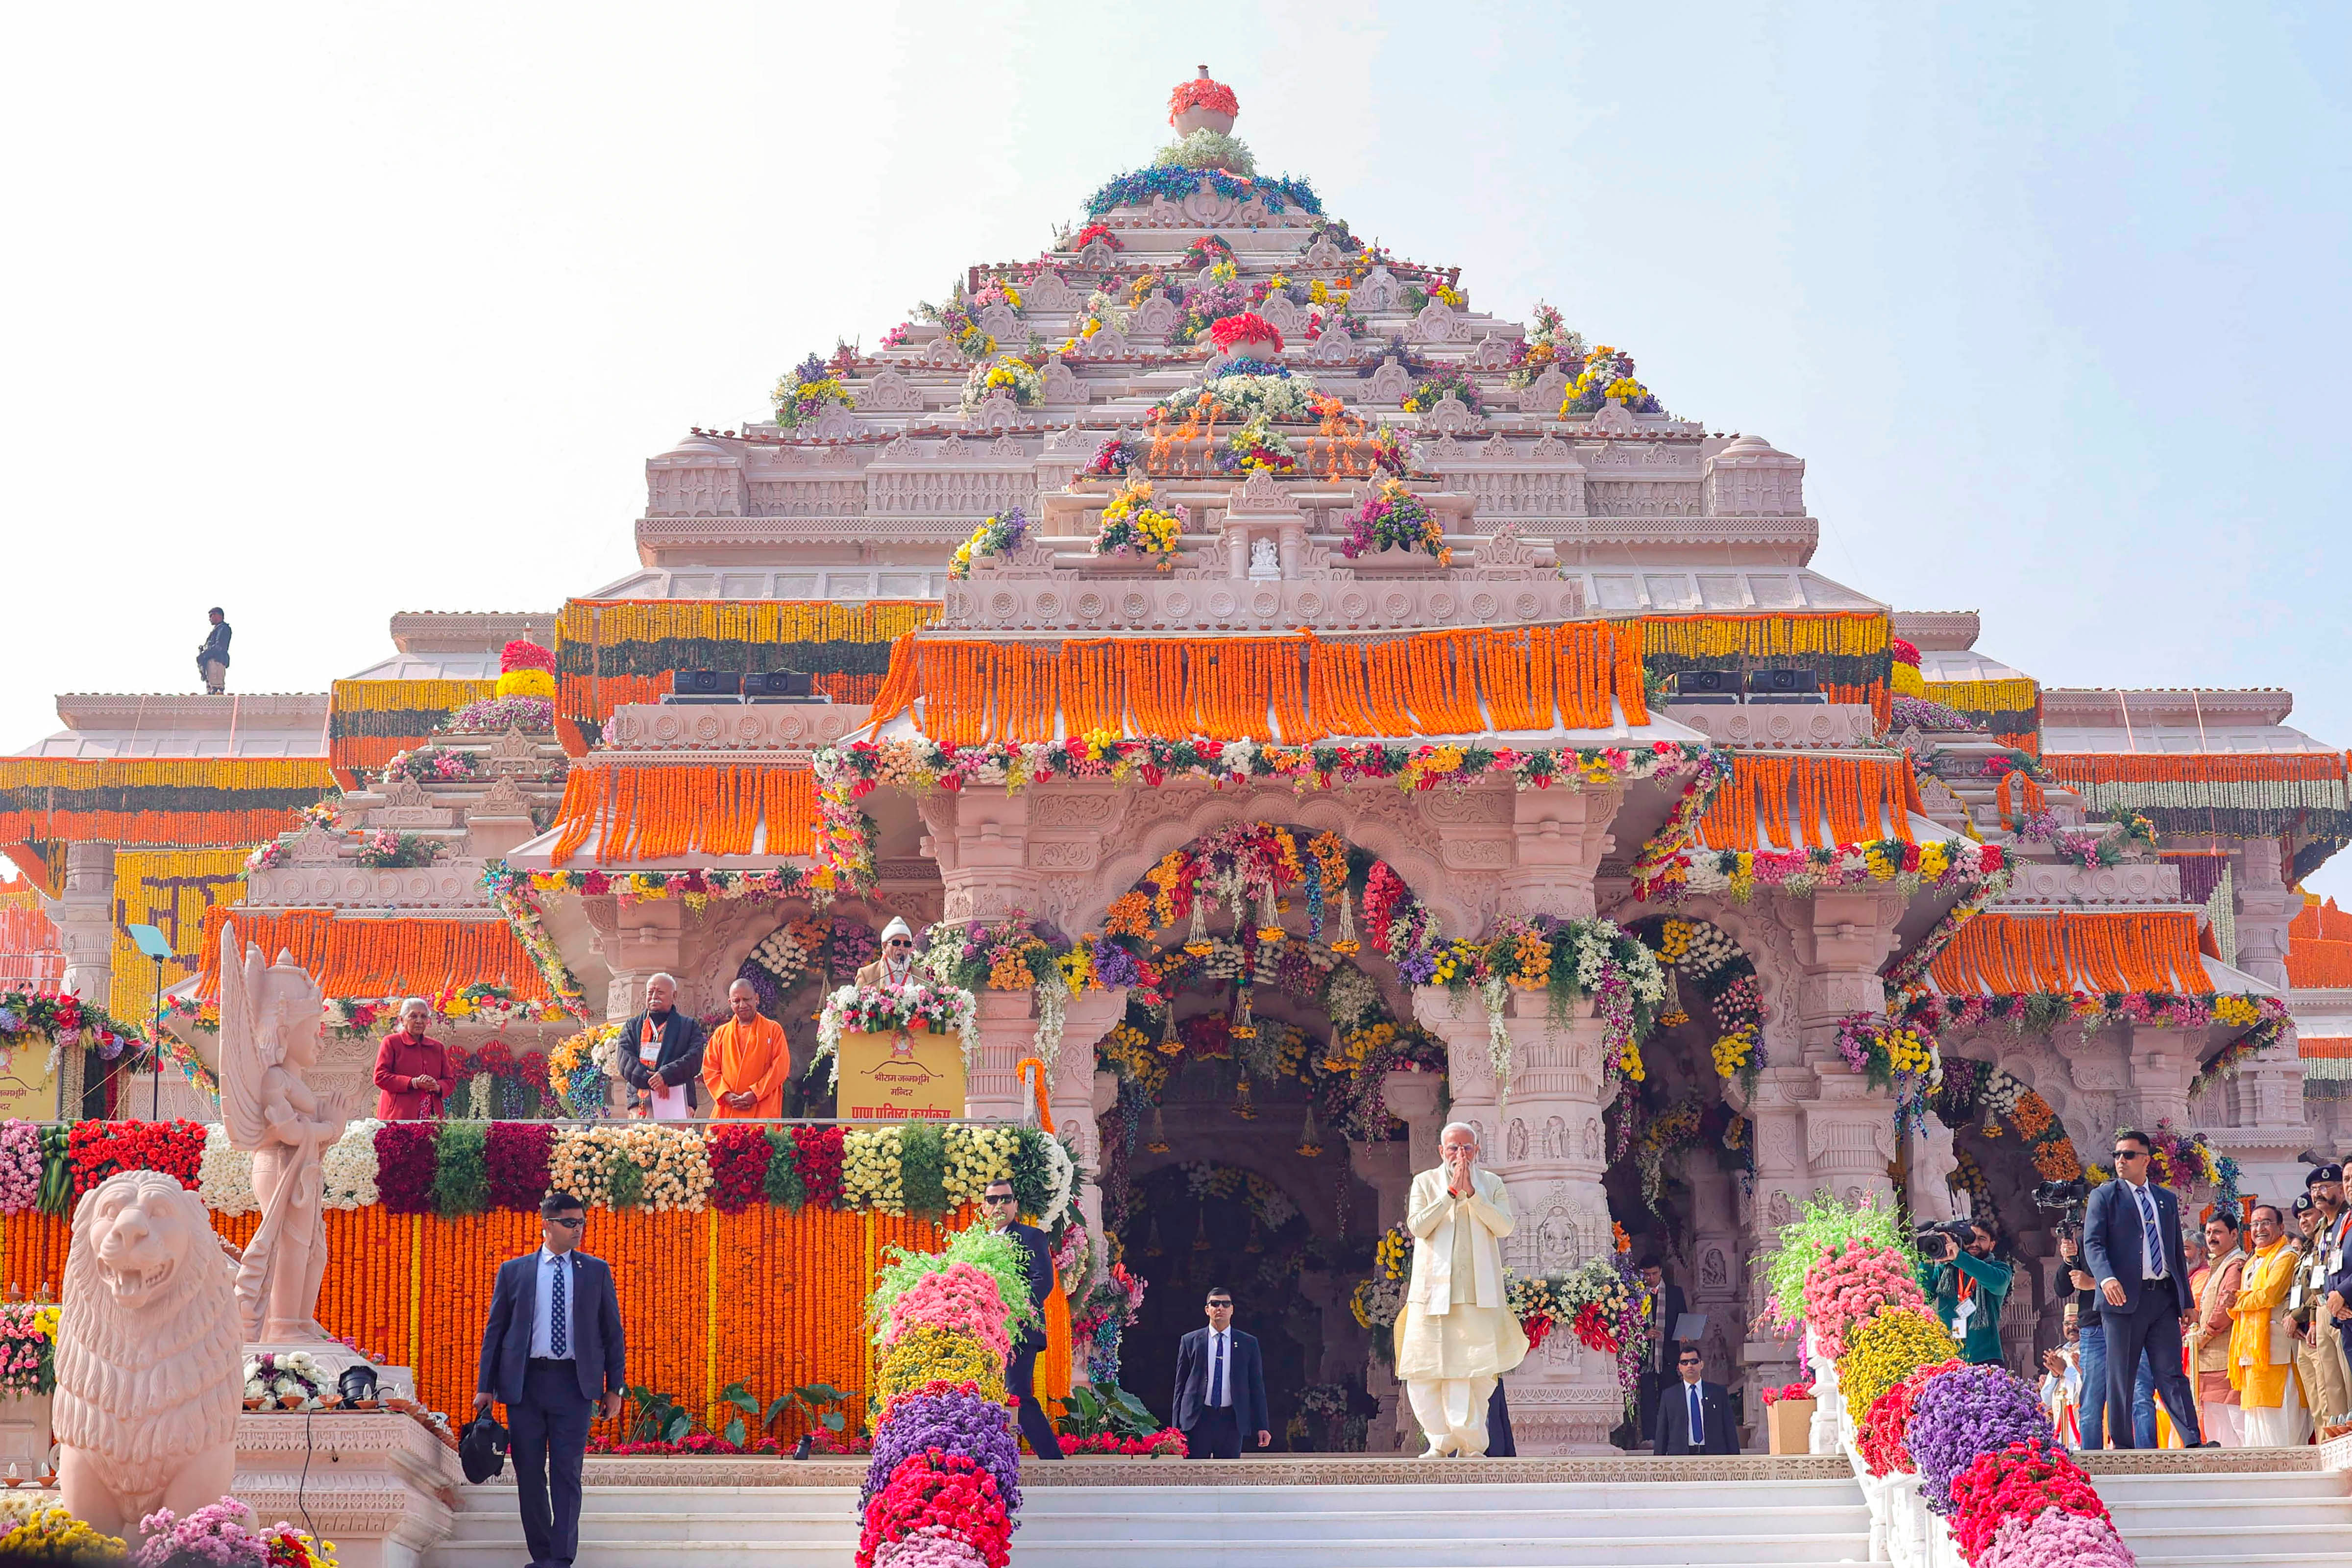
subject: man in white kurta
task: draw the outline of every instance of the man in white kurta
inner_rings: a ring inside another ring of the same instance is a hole
[[[1405,1301],[1395,1326],[1396,1373],[1405,1387],[1416,1421],[1430,1441],[1424,1457],[1485,1455],[1487,1447],[1487,1407],[1499,1375],[1520,1364],[1528,1342],[1506,1300],[1499,1242],[1516,1225],[1502,1178],[1479,1165],[1476,1131],[1457,1121],[1442,1133],[1442,1167],[1415,1175],[1409,1196],[1406,1226],[1416,1241]]]

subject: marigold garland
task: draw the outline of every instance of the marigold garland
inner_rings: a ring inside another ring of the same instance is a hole
[[[549,856],[553,865],[565,865],[593,833],[597,865],[689,857],[804,856],[812,852],[816,808],[814,780],[804,766],[612,765],[575,765],[570,772],[558,819],[559,837]]]
[[[297,910],[263,913],[217,905],[205,911],[196,997],[203,1003],[217,1003],[220,928],[234,921],[240,939],[272,954],[290,951],[294,962],[319,980],[330,998],[354,997],[373,1000],[417,994],[432,996],[485,983],[505,988],[515,1001],[547,1004],[554,1001],[539,969],[507,921],[413,918],[370,920],[341,918],[331,910]]]
[[[2197,921],[2194,913],[2066,910],[2046,914],[1982,913],[1956,932],[1927,969],[1937,989],[1951,997],[1980,994],[2157,993],[2174,995],[2210,996],[2215,990],[2197,949]]]

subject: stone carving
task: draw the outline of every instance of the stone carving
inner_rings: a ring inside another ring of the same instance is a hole
[[[161,1172],[118,1173],[87,1194],[76,1207],[65,1273],[53,1411],[62,1502],[102,1534],[131,1535],[143,1516],[166,1506],[184,1517],[229,1493],[236,1476],[236,1427],[242,1401],[241,1335],[228,1262],[197,1196]]]
[[[943,335],[932,339],[914,363],[934,368],[956,368],[966,364],[966,357],[958,343]]]
[[[1022,289],[1024,306],[1033,310],[1066,310],[1083,302],[1084,296],[1077,293],[1056,273],[1049,269],[1041,271],[1030,279]]]
[[[1411,382],[1408,374],[1395,355],[1384,356],[1382,364],[1364,384],[1364,398],[1367,403],[1381,404],[1402,404],[1410,391]]]
[[[1569,384],[1566,375],[1556,365],[1548,369],[1519,392],[1519,408],[1522,413],[1554,419],[1567,397]],[[1536,455],[1543,456],[1540,442]]]
[[[1796,1211],[1787,1191],[1776,1189],[1771,1194],[1767,1206],[1769,1224],[1776,1230],[1795,1222]]]
[[[1506,1140],[1507,1158],[1513,1163],[1522,1162],[1527,1158],[1528,1147],[1528,1134],[1524,1120],[1514,1117],[1511,1121]]]
[[[1467,336],[1465,324],[1453,309],[1441,300],[1432,300],[1414,317],[1414,336],[1422,342],[1447,343],[1462,341]]]
[[[1310,363],[1326,364],[1344,363],[1356,358],[1359,351],[1356,340],[1345,328],[1328,321],[1318,336],[1304,345],[1303,355]]]
[[[1161,289],[1154,289],[1136,309],[1130,320],[1130,331],[1137,335],[1164,337],[1183,320],[1181,312]]]
[[[253,1184],[263,1216],[237,1269],[236,1296],[247,1340],[275,1344],[331,1340],[313,1316],[328,1252],[322,1205],[321,1156],[344,1131],[347,1110],[313,1092],[304,1078],[317,1065],[324,996],[317,981],[286,957],[271,965],[261,947],[243,945],[232,924],[221,931],[220,1105],[233,1147],[254,1154]]]
[[[885,368],[876,374],[857,399],[857,408],[862,412],[908,412],[919,410],[923,405],[920,395],[902,374],[896,369]]]
[[[341,860],[336,837],[315,823],[305,827],[287,844],[287,858],[289,863],[298,866],[331,865]]]
[[[1907,1188],[1909,1209],[1916,1222],[1947,1221],[1958,1217],[1949,1181],[1958,1169],[1953,1133],[1937,1117],[1925,1117],[1913,1131]]]
[[[523,733],[518,726],[511,726],[494,741],[485,760],[491,770],[505,779],[525,774],[535,774],[544,771],[536,742]]]
[[[1581,1157],[1588,1162],[1598,1162],[1601,1154],[1600,1122],[1597,1118],[1587,1118],[1581,1138]]]
[[[1703,1254],[1699,1278],[1702,1289],[1724,1289],[1729,1287],[1729,1272],[1725,1253],[1720,1247],[1709,1247]]]
[[[1297,265],[1304,269],[1336,269],[1343,264],[1344,256],[1327,233],[1318,233],[1299,257]]]
[[[1095,333],[1078,340],[1076,353],[1085,359],[1096,360],[1129,357],[1132,352],[1127,335],[1117,328],[1106,325],[1098,329]]]
[[[1636,433],[1639,427],[1633,416],[1619,399],[1611,398],[1591,416],[1590,428],[1596,433],[1630,435]]]
[[[811,438],[823,441],[835,441],[853,439],[867,433],[868,427],[849,410],[836,404],[827,404],[807,432]]]
[[[1281,575],[1277,547],[1274,540],[1261,536],[1251,543],[1248,574],[1252,580],[1278,581]]]
[[[1000,347],[1018,342],[1023,337],[1022,321],[1010,305],[999,303],[983,307],[973,318],[975,324],[984,332],[997,340]]]
[[[1474,413],[1455,395],[1449,394],[1440,399],[1423,417],[1423,427],[1450,434],[1480,428],[1483,423],[1479,416]]]
[[[1375,265],[1350,292],[1349,306],[1359,317],[1395,310],[1403,300],[1403,288],[1383,265]]]
[[[1003,430],[1018,425],[1021,421],[1020,410],[1011,398],[1001,391],[986,396],[969,416],[967,423],[972,428],[989,430]]]
[[[1286,341],[1304,331],[1307,322],[1306,313],[1283,292],[1276,291],[1270,294],[1258,307],[1260,316],[1282,333]]]
[[[1479,369],[1499,371],[1507,369],[1511,362],[1514,340],[1499,333],[1490,333],[1481,339],[1470,360],[1470,363]]]
[[[1043,401],[1049,405],[1083,405],[1090,401],[1091,394],[1088,385],[1065,363],[1059,353],[1049,355],[1043,375]]]
[[[1076,254],[1079,264],[1088,269],[1108,269],[1117,265],[1117,254],[1107,242],[1097,239],[1090,242]]]

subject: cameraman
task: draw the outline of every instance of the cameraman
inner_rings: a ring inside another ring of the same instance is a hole
[[[1992,1230],[1983,1221],[1967,1221],[1940,1228],[1923,1238],[1919,1281],[1939,1317],[1960,1342],[1962,1359],[1972,1364],[2001,1365],[2005,1360],[1999,1331],[2001,1312],[2013,1279],[2010,1265],[1992,1257],[1996,1243]],[[1968,1237],[1965,1248],[1957,1237],[1963,1233]]]

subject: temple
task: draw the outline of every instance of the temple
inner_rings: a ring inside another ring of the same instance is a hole
[[[1819,572],[1803,458],[1746,429],[1770,404],[1695,417],[1606,342],[1606,305],[1504,314],[1465,268],[1370,246],[1302,180],[1268,177],[1214,111],[1150,165],[1097,190],[1033,259],[968,262],[952,296],[787,371],[768,424],[689,431],[647,460],[634,572],[530,613],[402,613],[383,661],[306,694],[61,695],[58,731],[0,762],[0,989],[69,994],[135,1033],[162,1004],[176,1066],[124,1071],[121,1040],[12,1062],[9,1115],[218,1119],[206,1049],[223,922],[321,975],[336,1026],[319,1078],[362,1100],[384,1008],[423,994],[475,1067],[468,1113],[496,1120],[619,1113],[609,1043],[661,972],[707,1016],[748,975],[793,1042],[793,1117],[850,1117],[816,1073],[817,1007],[895,914],[992,953],[963,1110],[971,1119],[1050,1120],[1079,1164],[1096,1272],[1115,1261],[1153,1289],[1107,1364],[1156,1407],[1204,1285],[1227,1284],[1261,1322],[1277,1421],[1339,1411],[1337,1441],[1394,1453],[1411,1427],[1381,1346],[1397,1292],[1381,1242],[1449,1119],[1469,1121],[1519,1205],[1506,1262],[1529,1277],[1654,1253],[1703,1319],[1709,1376],[1754,1395],[1799,1374],[1795,1342],[1760,1332],[1751,1258],[1812,1194],[1900,1195],[1914,1215],[1989,1214],[2023,1265],[2001,1329],[2018,1367],[2059,1334],[2053,1218],[2034,1189],[2084,1176],[2120,1123],[2149,1129],[2189,1207],[2300,1193],[2306,1151],[2341,1157],[2352,1056],[2352,921],[2300,888],[2352,835],[2345,751],[2295,729],[2287,691],[2079,689],[1980,649],[1978,611],[1902,609]],[[1603,1450],[1624,1415],[1620,1363],[1562,1330],[1506,1381],[1522,1454]],[[501,649],[551,649],[552,698],[500,697]]]

